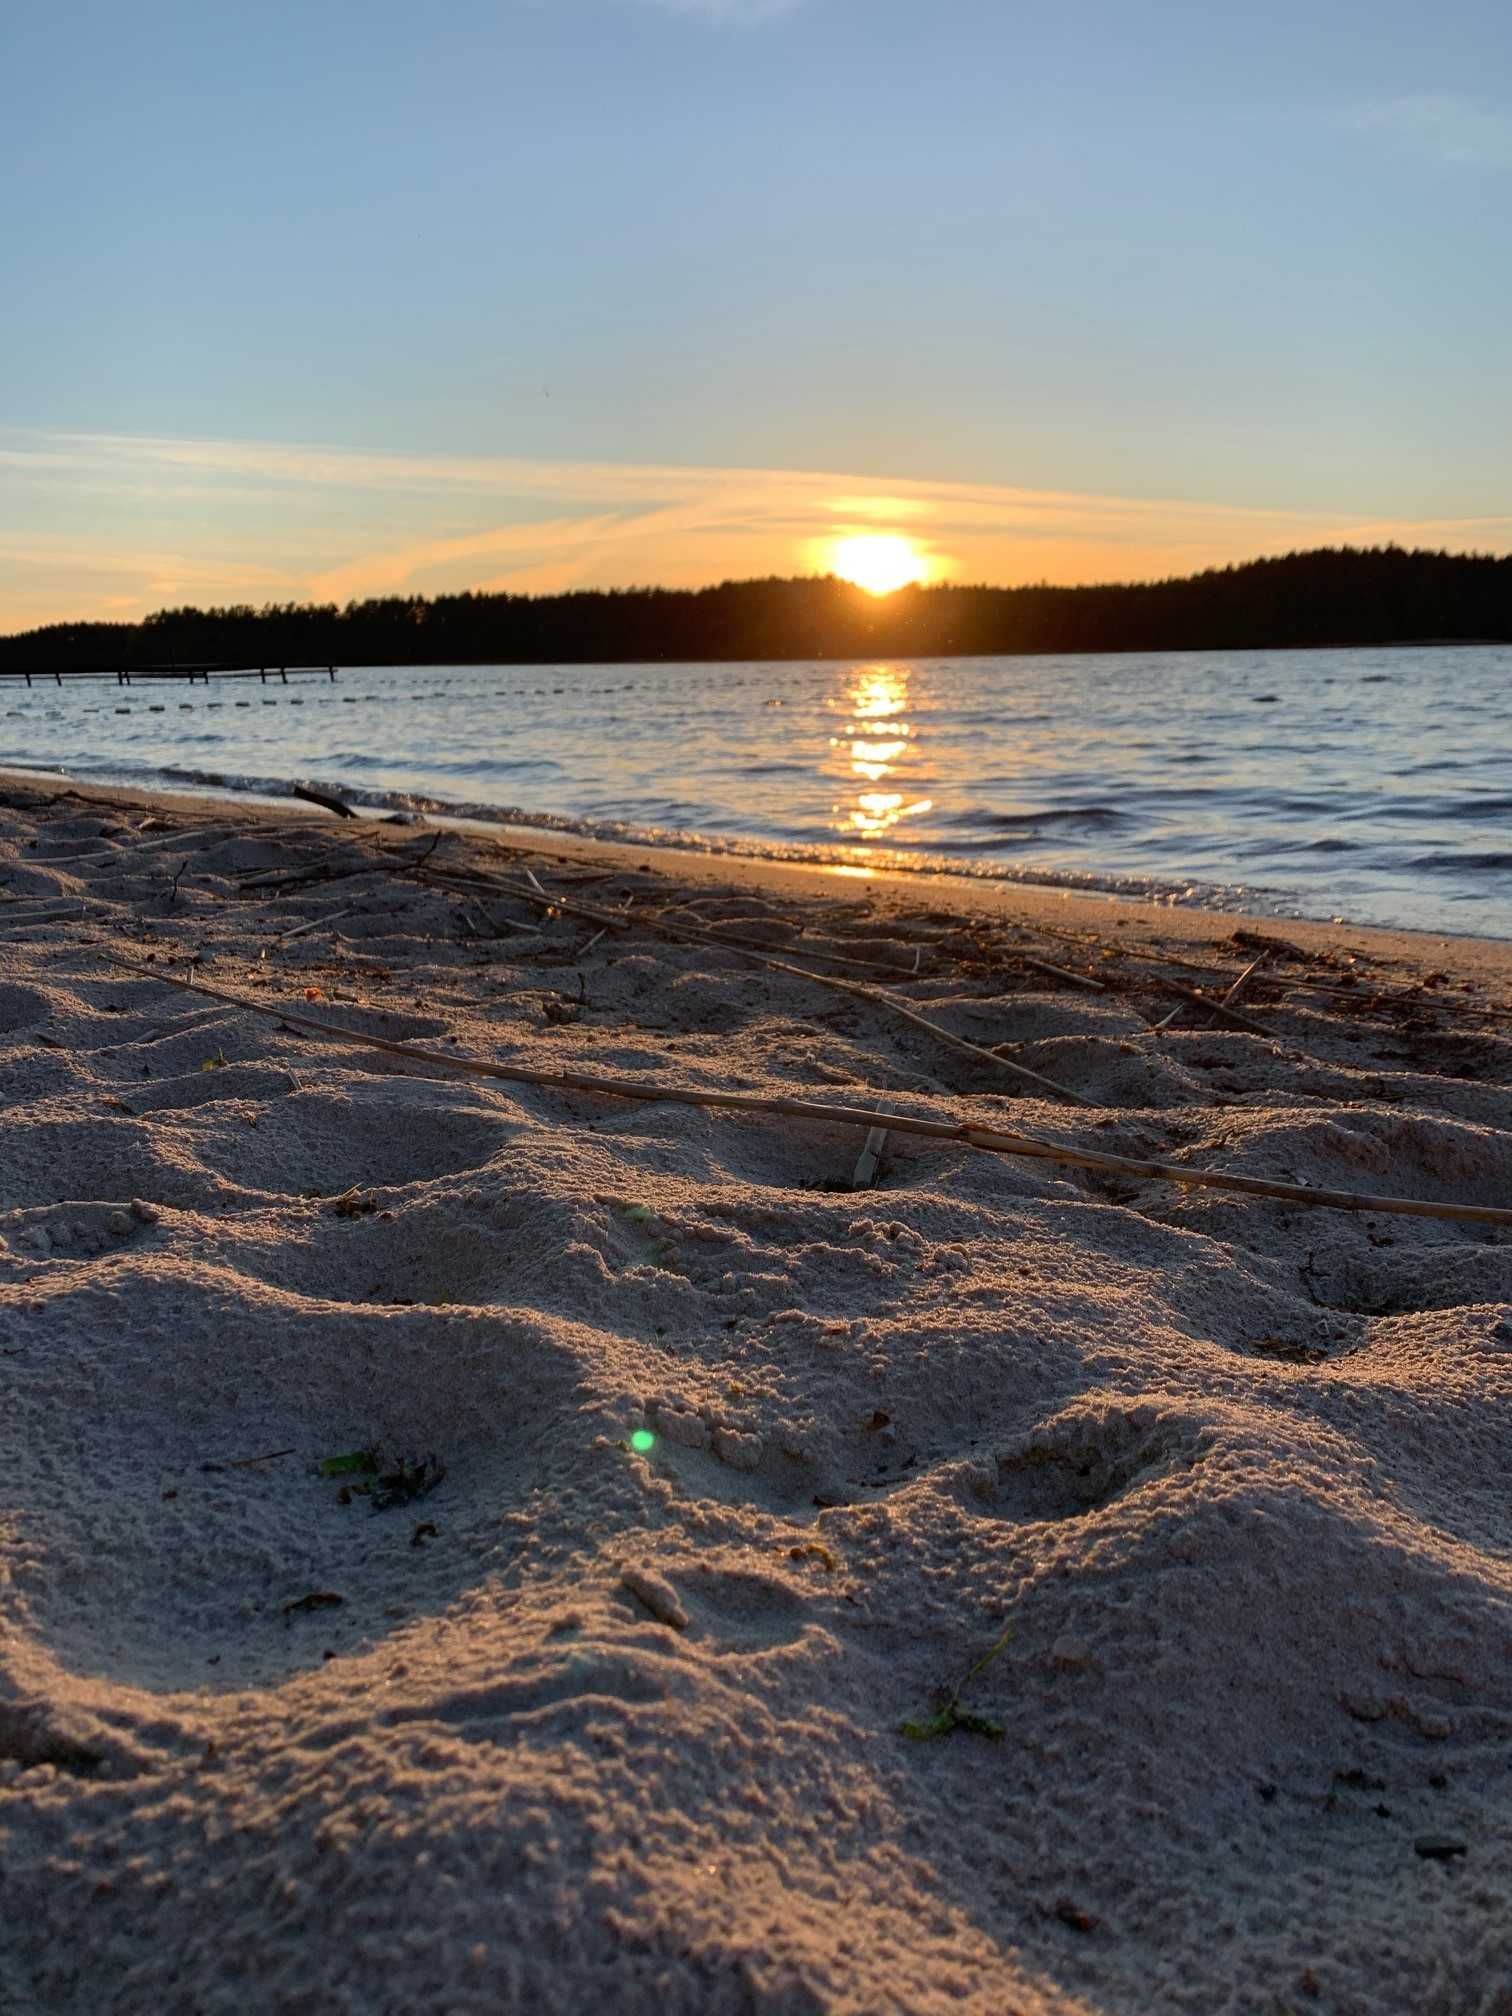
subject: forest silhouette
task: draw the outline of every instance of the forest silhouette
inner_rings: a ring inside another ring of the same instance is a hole
[[[1069,587],[912,586],[880,599],[836,577],[748,580],[693,590],[638,588],[532,596],[470,592],[432,597],[390,597],[346,604],[168,609],[135,623],[59,623],[0,639],[0,670],[58,670],[218,663],[243,665],[710,661],[1217,650],[1512,640],[1512,558],[1347,546],[1299,552],[1152,583]]]

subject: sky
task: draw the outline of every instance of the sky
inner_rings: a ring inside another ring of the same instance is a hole
[[[5,0],[0,35],[0,632],[72,617],[130,618],[162,606],[712,580],[825,571],[837,541],[875,533],[910,538],[926,578],[1005,582],[1148,578],[1312,544],[1377,541],[1512,551],[1512,259],[1512,43],[1501,2],[1073,0],[215,0]]]

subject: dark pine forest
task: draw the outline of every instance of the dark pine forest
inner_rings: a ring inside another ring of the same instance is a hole
[[[879,600],[836,578],[752,580],[693,590],[651,588],[524,596],[494,593],[385,598],[347,604],[167,609],[136,623],[60,623],[0,640],[0,669],[107,668],[214,662],[243,664],[550,663],[750,660],[1243,649],[1512,640],[1512,559],[1387,548],[1313,550],[1149,584],[1003,588],[950,585],[907,588]]]

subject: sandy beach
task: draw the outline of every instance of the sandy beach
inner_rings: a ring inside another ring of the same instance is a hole
[[[1144,907],[1026,886],[841,873],[104,789],[0,776],[0,2012],[656,2012],[656,2016],[1215,2012],[1508,2016],[1512,2008],[1512,1219],[1512,1017],[1512,944]],[[747,1100],[724,1108],[462,1072],[461,1063]],[[1315,1207],[1308,1191],[1427,1205],[1433,1214]],[[888,1131],[795,1110],[820,1106],[898,1120]],[[1015,1133],[1067,1160],[989,1145]]]

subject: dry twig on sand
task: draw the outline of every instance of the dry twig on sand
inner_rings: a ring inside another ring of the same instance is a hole
[[[1230,1009],[1256,973],[1264,964],[1266,955],[1262,953],[1244,969],[1216,1004],[1205,1004]],[[1153,1033],[1160,1033],[1172,1026],[1186,1011],[1188,1005],[1184,1000],[1153,1026]]]
[[[356,906],[348,906],[316,919],[307,921],[278,934],[270,941],[270,945],[278,945],[319,930],[353,914]]]
[[[861,1154],[855,1166],[851,1182],[851,1189],[858,1190],[871,1187],[876,1179],[887,1136],[885,1124],[872,1127],[867,1133]]]
[[[1021,952],[1018,956],[1024,966],[1091,992],[1103,993],[1108,991],[1105,983]]]
[[[290,795],[298,799],[315,804],[346,820],[358,817],[351,806],[333,794],[308,785],[296,784],[290,787]]]
[[[1182,997],[1184,1003],[1207,1009],[1217,1020],[1246,1033],[1256,1034],[1269,1040],[1277,1040],[1275,1031],[1253,1019],[1243,1015],[1226,1005],[1227,998],[1215,999],[1170,978],[1152,979],[1152,984]]]

